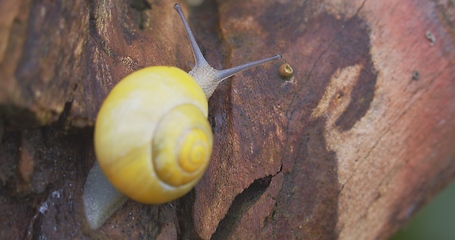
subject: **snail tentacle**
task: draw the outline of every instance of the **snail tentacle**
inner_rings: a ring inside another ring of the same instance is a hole
[[[206,95],[207,99],[212,95],[219,83],[228,78],[247,69],[255,67],[274,60],[280,59],[283,56],[278,55],[264,59],[248,63],[238,66],[223,70],[218,70],[210,66],[204,57],[186,20],[179,4],[175,4],[174,8],[178,13],[182,21],[193,51],[193,55],[196,62],[194,68],[188,73],[193,76],[204,91]]]

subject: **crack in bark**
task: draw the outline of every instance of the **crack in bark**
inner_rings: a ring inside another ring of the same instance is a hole
[[[152,8],[150,4],[145,0],[131,0],[130,5],[130,7],[137,11],[137,19],[136,19],[140,30],[143,30],[144,28],[144,24],[146,16],[144,12],[144,11],[148,10]]]
[[[202,239],[198,234],[196,230],[195,230],[193,214],[193,210],[196,197],[195,195],[195,191],[194,189],[186,195],[178,200],[178,206],[176,210],[178,225],[179,232],[177,234],[177,239]]]
[[[217,239],[227,239],[233,232],[241,219],[244,215],[260,198],[266,191],[270,185],[273,178],[282,171],[282,164],[279,171],[274,174],[259,178],[255,180],[241,193],[236,196],[224,218],[220,221],[215,232],[210,239],[216,240]]]

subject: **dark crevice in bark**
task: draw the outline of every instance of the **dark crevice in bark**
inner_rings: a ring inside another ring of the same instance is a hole
[[[273,176],[271,175],[258,179],[257,179],[246,189],[241,193],[237,195],[232,204],[226,215],[220,222],[216,230],[211,239],[215,240],[218,239],[227,239],[235,228],[238,222],[245,212],[247,212],[249,208],[257,202],[267,189],[271,182]]]
[[[178,229],[177,238],[182,240],[187,239],[202,239],[195,230],[193,218],[193,207],[195,202],[196,196],[194,189],[186,195],[178,200],[178,206],[176,210],[178,221]]]
[[[137,11],[137,15],[136,18],[140,30],[144,29],[144,24],[146,16],[144,15],[144,11],[149,10],[152,8],[150,4],[145,0],[131,0],[130,7]]]

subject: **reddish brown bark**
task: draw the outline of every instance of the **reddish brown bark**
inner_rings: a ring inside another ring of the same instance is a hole
[[[399,228],[422,206],[455,176],[455,7],[453,1],[426,0],[342,1],[217,1],[205,0],[201,6],[184,9],[203,52],[215,67],[222,68],[281,53],[283,61],[247,71],[222,83],[209,101],[209,117],[215,136],[214,150],[208,171],[195,189],[183,198],[164,205],[149,206],[129,201],[99,230],[89,230],[83,214],[81,195],[86,176],[95,159],[92,138],[94,120],[101,103],[112,87],[130,72],[151,65],[173,65],[188,71],[193,60],[185,34],[171,2],[162,0],[98,1],[24,1],[2,0],[0,7],[0,239],[8,239],[48,237],[52,239],[85,238],[134,239],[168,238],[237,239],[386,239]],[[287,82],[278,76],[278,67],[286,61],[294,68],[294,78]]]

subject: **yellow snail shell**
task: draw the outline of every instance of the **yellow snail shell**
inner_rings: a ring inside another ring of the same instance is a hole
[[[123,79],[114,87],[102,105],[95,124],[95,150],[97,161],[90,171],[84,187],[83,199],[86,217],[90,227],[94,229],[98,228],[129,198],[142,203],[157,204],[172,201],[189,192],[203,175],[210,159],[213,139],[211,128],[207,119],[208,111],[208,99],[221,81],[239,72],[282,57],[279,55],[224,70],[217,70],[211,67],[204,58],[178,4],[174,7],[180,15],[192,47],[196,61],[195,67],[188,73],[174,67],[160,66],[148,67],[134,72]]]
[[[209,162],[212,146],[212,135],[211,128],[207,120],[208,108],[206,96],[195,80],[185,72],[175,67],[154,66],[142,69],[131,74],[125,78],[115,86],[103,104],[97,118],[95,126],[95,151],[100,166],[108,180],[120,191],[132,199],[143,203],[154,204],[167,202],[180,197],[189,191],[202,176]]]

